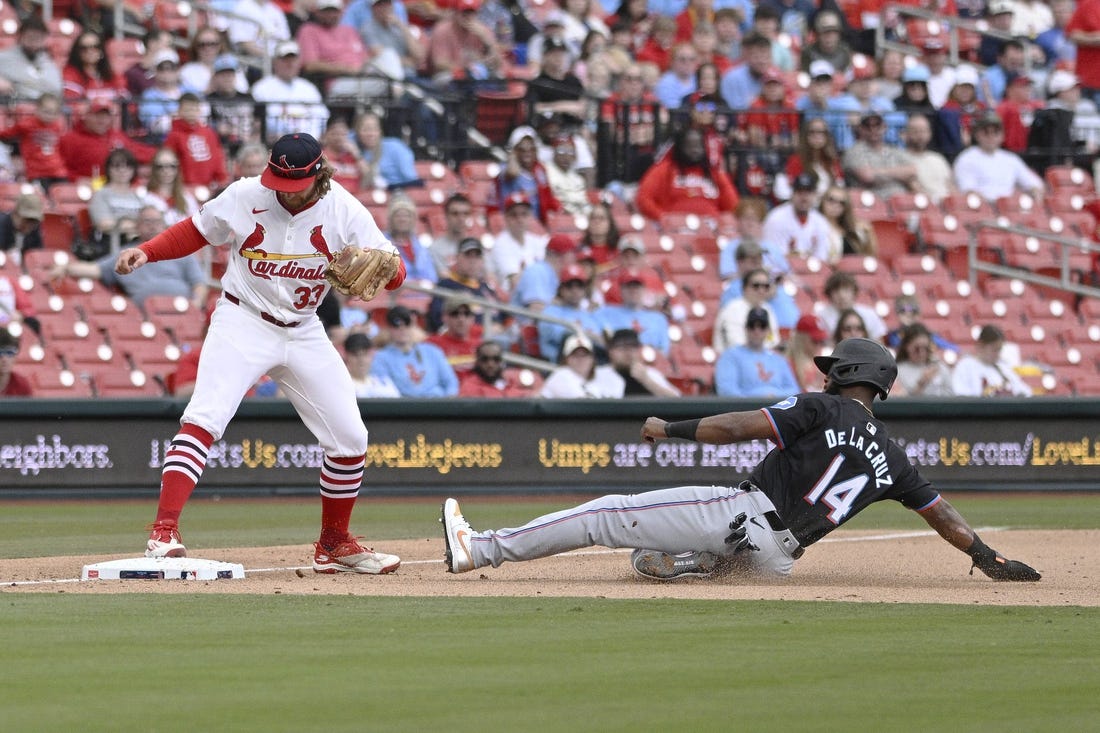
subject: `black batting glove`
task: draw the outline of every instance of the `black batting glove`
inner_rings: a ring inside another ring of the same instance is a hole
[[[732,531],[730,535],[725,538],[725,544],[734,545],[734,555],[747,551],[758,551],[759,547],[751,543],[747,535],[747,530],[744,526],[747,516],[745,513],[740,513],[735,517],[734,521],[730,523],[729,527]]]
[[[990,578],[996,581],[1023,582],[1033,582],[1041,579],[1041,574],[1025,563],[1013,560],[1009,560],[982,542],[976,535],[973,543],[966,551],[973,561],[970,572],[971,576],[975,567],[981,571]]]

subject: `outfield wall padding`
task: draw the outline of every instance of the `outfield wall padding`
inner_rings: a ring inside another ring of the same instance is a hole
[[[671,400],[361,400],[360,407],[370,434],[366,481],[374,492],[400,495],[484,492],[633,491],[687,484],[738,483],[772,446],[765,440],[726,446],[703,446],[675,440],[652,445],[642,442],[638,432],[647,415],[678,419],[759,407],[762,401],[709,399]],[[944,489],[1003,490],[1100,490],[1100,400],[1014,399],[889,400],[875,409],[925,476]],[[0,403],[0,495],[61,491],[103,493],[156,490],[165,450],[177,427],[184,403],[173,400],[7,400]],[[315,492],[322,455],[319,448],[288,403],[277,399],[246,401],[224,436],[214,444],[201,489],[247,494]]]

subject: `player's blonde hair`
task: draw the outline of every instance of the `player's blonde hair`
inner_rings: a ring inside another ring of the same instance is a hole
[[[313,188],[313,200],[317,200],[323,197],[330,191],[332,178],[335,173],[334,167],[328,162],[327,158],[322,157],[321,162],[321,169],[315,177]]]

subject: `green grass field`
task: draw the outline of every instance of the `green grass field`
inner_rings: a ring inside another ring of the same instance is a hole
[[[72,595],[61,586],[48,593],[7,592],[0,600],[0,731],[478,731],[514,728],[537,731],[1093,731],[1100,720],[1100,609],[670,600],[319,597],[218,595]],[[127,552],[140,545],[152,502],[0,503],[0,557]],[[314,538],[316,502],[195,500],[185,514],[188,539],[207,547],[307,543]],[[1100,528],[1100,496],[951,497],[974,525],[1056,528]],[[436,505],[431,502],[366,502],[357,514],[356,528],[379,540],[437,536]],[[561,498],[544,502],[470,498],[463,506],[478,526],[505,526],[563,505]],[[850,525],[856,528],[918,528],[924,523],[894,506],[866,511]]]

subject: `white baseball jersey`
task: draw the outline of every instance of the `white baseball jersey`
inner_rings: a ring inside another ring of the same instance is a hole
[[[275,192],[261,185],[259,177],[237,180],[215,198],[204,204],[191,219],[207,242],[230,247],[227,269],[222,279],[223,289],[258,310],[287,323],[299,322],[312,315],[330,287],[324,275],[329,259],[346,246],[357,245],[364,249],[381,249],[397,254],[396,248],[384,237],[367,208],[334,180],[329,192],[317,202],[293,215],[279,201]]]
[[[806,257],[813,256],[824,262],[830,261],[829,243],[830,229],[828,222],[822,214],[812,208],[805,219],[799,218],[790,202],[773,208],[764,219],[762,237],[766,263],[769,268],[775,271],[785,273],[790,270],[788,257]]]

